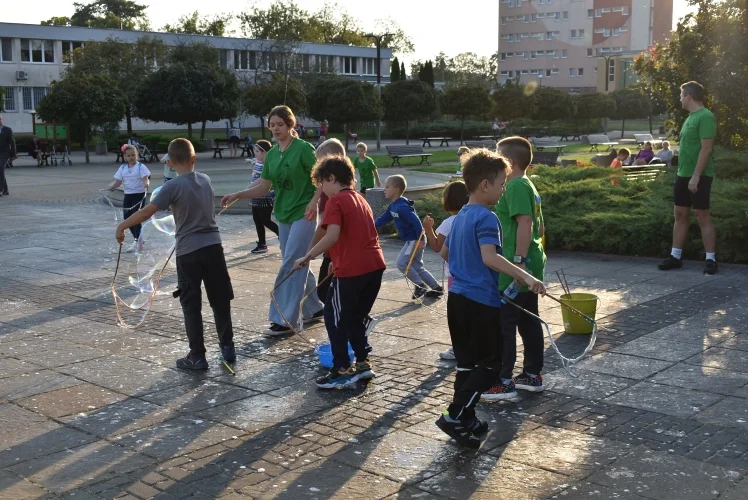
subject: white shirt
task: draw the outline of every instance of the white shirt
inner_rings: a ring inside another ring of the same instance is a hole
[[[127,164],[123,164],[118,170],[114,176],[115,180],[121,180],[123,184],[124,194],[136,194],[145,192],[145,187],[142,180],[143,177],[150,176],[150,172],[146,166],[139,162],[131,167]]]
[[[437,238],[439,234],[440,235],[444,235],[446,240],[449,235],[453,222],[457,215],[452,215],[443,221],[440,225],[436,230]],[[450,275],[448,263],[446,261],[443,263],[444,275],[449,277]]]

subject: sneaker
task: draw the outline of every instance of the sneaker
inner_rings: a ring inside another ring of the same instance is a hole
[[[499,400],[512,399],[518,396],[516,390],[514,381],[510,381],[510,384],[504,384],[500,382],[481,395],[483,399],[490,401]]]
[[[324,309],[320,309],[318,312],[314,313],[312,317],[310,318],[304,319],[304,323],[307,324],[316,322],[324,319]]]
[[[422,297],[427,293],[427,289],[423,286],[419,285],[416,285],[412,297],[413,301]]]
[[[177,368],[189,370],[208,370],[208,363],[204,355],[189,354],[189,355],[184,358],[178,359],[176,363]]]
[[[131,253],[135,252],[138,248],[138,242],[136,241],[132,243],[126,250],[127,253]]]
[[[515,388],[532,392],[542,392],[545,388],[543,385],[542,376],[540,375],[533,377],[524,372],[514,379]]]
[[[268,249],[267,245],[260,245],[258,241],[256,248],[252,250],[251,251],[252,254],[260,254],[267,253]]]
[[[713,275],[717,273],[718,271],[718,267],[717,262],[711,259],[708,259],[705,261],[704,274],[709,275]]]
[[[271,323],[270,327],[260,332],[264,335],[269,336],[280,336],[292,333],[292,329],[288,326],[282,325],[275,323]]]
[[[222,346],[221,351],[223,360],[229,363],[233,363],[236,359],[235,348],[234,346]]]
[[[454,350],[451,346],[450,348],[444,351],[439,353],[439,355],[440,359],[447,360],[456,360],[455,353],[454,355]]]
[[[358,379],[355,367],[353,366],[346,369],[331,369],[325,376],[317,378],[316,384],[319,388],[326,389],[333,389],[342,388],[354,384]]]
[[[425,296],[431,298],[438,298],[444,296],[444,292],[443,287],[439,286],[435,288],[430,290],[425,293]]]
[[[372,318],[371,316],[367,316],[364,320],[363,322],[366,329],[365,332],[365,337],[369,338],[368,337],[373,331],[380,320],[378,319]]]
[[[470,429],[473,433],[475,435],[479,437],[483,437],[487,433],[488,429],[488,422],[479,420],[477,417],[468,421],[467,424]]]
[[[666,259],[662,263],[658,265],[658,269],[665,271],[674,269],[678,269],[682,267],[682,260],[674,257],[671,255]]]
[[[376,375],[373,371],[372,367],[372,363],[367,359],[362,362],[357,362],[355,365],[355,369],[357,376],[358,380],[370,379],[375,377]]]
[[[478,449],[481,444],[481,439],[472,429],[475,425],[474,421],[478,419],[472,419],[467,422],[451,418],[448,411],[445,411],[436,422],[436,425],[446,434],[457,441],[457,443],[463,446],[474,449]]]

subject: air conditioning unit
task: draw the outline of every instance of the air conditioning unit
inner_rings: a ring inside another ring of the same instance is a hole
[[[19,80],[27,80],[28,78],[28,73],[25,71],[17,71],[16,74],[16,79]]]

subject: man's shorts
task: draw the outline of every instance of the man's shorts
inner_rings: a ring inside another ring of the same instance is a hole
[[[677,176],[674,186],[674,202],[675,206],[691,208],[695,210],[708,210],[710,207],[710,196],[713,177],[702,176],[699,181],[697,193],[693,193],[687,188],[690,181],[690,177],[683,177]]]

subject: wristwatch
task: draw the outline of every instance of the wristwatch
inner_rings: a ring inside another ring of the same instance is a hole
[[[513,259],[513,262],[516,264],[520,264],[529,262],[529,259],[525,257],[517,255],[515,255]]]

